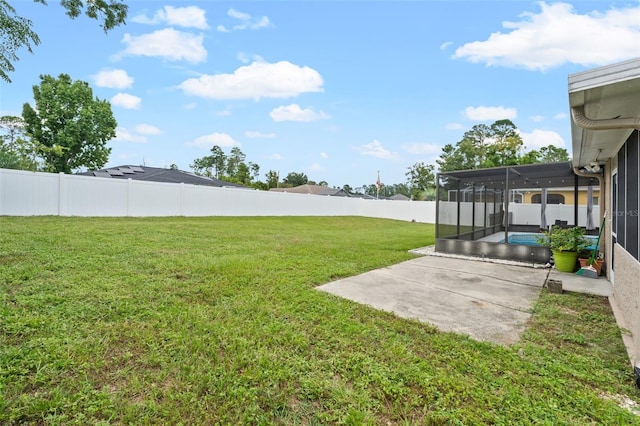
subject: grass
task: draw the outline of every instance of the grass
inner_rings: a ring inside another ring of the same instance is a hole
[[[439,332],[429,325],[402,319],[313,289],[320,284],[412,258],[407,250],[433,243],[433,225],[363,218],[1,218],[0,242],[0,424],[262,424],[291,425],[348,424],[640,424],[638,418],[615,402],[619,394],[638,400],[628,359],[606,298],[572,294],[554,295],[543,291],[528,330],[520,344],[510,347],[476,342],[464,336]]]

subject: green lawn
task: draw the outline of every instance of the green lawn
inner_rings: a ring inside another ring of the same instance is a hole
[[[529,329],[520,344],[508,348],[440,332],[426,324],[405,320],[313,289],[320,284],[412,258],[406,251],[433,243],[434,225],[363,218],[0,218],[0,424],[278,424],[282,425],[361,424],[640,424],[639,418],[617,405],[615,397],[622,394],[638,401],[630,365],[606,298],[572,294],[554,295],[543,291]]]

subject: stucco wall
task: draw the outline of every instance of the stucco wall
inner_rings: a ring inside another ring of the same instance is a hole
[[[640,366],[640,285],[638,285],[638,278],[640,275],[640,263],[621,247],[617,243],[614,247],[615,264],[614,269],[614,298],[618,308],[623,317],[624,323],[631,333],[633,341],[633,346],[631,355],[634,365]]]
[[[563,196],[565,200],[565,204],[573,204],[574,198],[574,193],[573,189],[569,190],[559,190],[551,188],[547,191],[549,195],[554,194],[558,194]],[[587,190],[581,188],[578,193],[578,205],[587,205]],[[524,191],[524,203],[528,204],[532,204],[532,197],[536,194],[540,194],[540,191]],[[594,185],[593,190],[593,196],[598,198],[598,202],[600,199],[599,189],[598,186]]]

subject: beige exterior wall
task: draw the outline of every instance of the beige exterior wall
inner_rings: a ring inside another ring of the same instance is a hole
[[[564,204],[574,204],[574,190],[555,190],[551,188],[548,190],[548,194],[560,194],[564,196],[565,202]],[[578,205],[587,205],[587,190],[579,190],[578,197]],[[532,197],[536,194],[540,194],[540,191],[525,191],[524,194],[524,199],[523,203],[527,204],[531,204]],[[601,204],[600,199],[599,189],[594,185],[593,192],[593,196],[598,198],[598,203],[596,204]]]
[[[622,248],[617,243],[614,247],[615,264],[614,281],[614,301],[623,317],[621,323],[630,331],[632,341],[630,351],[631,361],[635,366],[640,366],[640,289],[638,283],[638,278],[640,275],[640,263]]]

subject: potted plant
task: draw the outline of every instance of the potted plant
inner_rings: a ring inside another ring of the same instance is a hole
[[[590,265],[595,269],[598,276],[602,275],[601,274],[602,267],[604,263],[604,259],[601,253],[597,253],[593,256],[592,250],[582,250],[579,252],[578,261],[581,268],[583,268]]]
[[[578,227],[562,228],[558,226],[553,226],[550,230],[543,233],[543,235],[536,237],[536,241],[540,244],[549,248],[552,252],[555,264],[557,270],[564,272],[574,272],[576,268],[576,264],[579,252],[589,246],[589,242],[585,237],[585,229]]]

